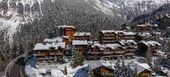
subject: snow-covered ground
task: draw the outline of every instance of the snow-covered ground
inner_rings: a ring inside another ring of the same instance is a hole
[[[87,64],[83,65],[84,66],[79,66],[75,68],[72,68],[70,65],[70,63],[65,63],[67,64],[53,65],[44,65],[38,66],[38,68],[31,67],[30,65],[26,65],[25,68],[26,75],[28,75],[30,77],[45,77],[43,76],[48,77],[87,77],[88,70],[87,68]],[[67,68],[67,74],[66,76],[63,72],[65,67]],[[49,72],[52,74],[47,73]]]
[[[97,61],[95,60],[88,60],[90,61],[85,61],[83,66],[79,66],[75,68],[72,68],[70,65],[70,63],[60,64],[44,65],[39,65],[35,66],[38,68],[31,67],[30,65],[26,65],[25,68],[26,75],[27,75],[31,77],[43,77],[43,75],[47,74],[46,75],[45,77],[88,77],[87,72],[88,74],[88,64],[95,62]],[[118,61],[116,60],[110,60],[107,62],[111,63],[112,66],[114,66],[114,64]],[[136,59],[126,59],[125,62],[126,63],[132,62],[133,60],[135,63]],[[68,74],[66,75],[65,76],[63,72],[65,67],[67,68],[67,72]],[[51,72],[51,74],[48,74],[48,72]]]

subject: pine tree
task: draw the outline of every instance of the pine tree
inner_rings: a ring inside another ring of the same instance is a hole
[[[23,54],[25,52],[23,47],[22,44],[19,44],[19,54]]]
[[[64,74],[67,75],[67,67],[65,65],[64,70]]]
[[[122,58],[122,63],[120,60],[120,56],[117,60],[117,61],[114,67],[115,67],[115,72],[114,70],[115,77],[135,77],[135,72],[130,68],[126,66],[125,66],[124,62],[124,58]]]
[[[121,70],[120,69],[120,56],[119,58],[118,56],[117,61],[114,67],[115,67],[115,72],[114,70],[115,76],[115,77],[119,77],[119,74]]]
[[[12,48],[12,54],[11,52],[12,58],[18,57],[17,56],[19,55],[18,50],[16,45],[15,44]]]
[[[74,68],[80,65],[82,66],[84,61],[84,60],[83,56],[78,53],[79,52],[74,51],[73,54],[72,60],[73,62],[71,64],[72,67]]]

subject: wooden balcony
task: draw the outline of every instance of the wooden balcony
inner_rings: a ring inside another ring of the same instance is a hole
[[[123,55],[127,56],[136,55],[134,53],[130,52]]]
[[[124,51],[117,51],[114,53],[119,54],[124,54],[126,52]]]
[[[38,54],[34,54],[37,56],[45,56],[45,53],[36,53]]]
[[[124,51],[136,51],[136,49],[127,49]]]
[[[114,52],[110,51],[112,52],[103,52],[103,54],[114,54]]]
[[[102,40],[110,40],[108,39],[113,40],[111,39],[116,40],[116,37],[102,37]]]
[[[63,55],[65,54],[61,52],[57,52],[55,53],[51,53],[49,54],[54,56],[55,55]]]
[[[93,54],[103,54],[100,52],[88,52],[86,53]]]

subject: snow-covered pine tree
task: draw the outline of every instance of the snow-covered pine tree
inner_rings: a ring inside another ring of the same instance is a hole
[[[94,73],[90,67],[88,74],[88,77],[95,77],[94,74]]]
[[[67,75],[67,67],[65,65],[64,70],[64,74]]]
[[[82,66],[84,61],[84,59],[82,55],[81,55],[76,51],[73,52],[73,53],[71,66],[74,68],[80,65]]]
[[[124,60],[124,59],[123,57],[121,62],[119,57],[118,59],[114,67],[115,67],[115,72],[114,70],[115,76],[116,77],[136,77],[135,71],[130,68],[129,67],[125,65]]]
[[[117,63],[116,61],[114,68],[115,67],[114,73],[115,77],[119,77],[119,76],[121,70],[120,69],[120,65],[121,61],[120,63],[120,57],[118,57],[117,59]]]

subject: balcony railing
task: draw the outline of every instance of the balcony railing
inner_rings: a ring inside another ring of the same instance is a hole
[[[50,53],[50,55],[63,55],[63,53],[61,52],[58,52],[54,53]]]
[[[115,52],[105,52],[102,54],[113,54]]]
[[[86,53],[95,54],[101,54],[101,52],[88,52]]]
[[[38,56],[45,56],[45,54],[43,53],[39,53],[34,55]]]

